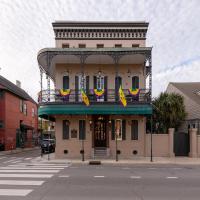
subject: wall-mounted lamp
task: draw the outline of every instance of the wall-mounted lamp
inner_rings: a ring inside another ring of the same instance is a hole
[[[91,132],[93,128],[93,121],[91,120],[89,121],[90,127]]]
[[[69,126],[70,125],[70,121],[68,120],[66,120],[66,125]]]

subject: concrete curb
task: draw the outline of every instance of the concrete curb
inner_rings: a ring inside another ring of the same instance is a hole
[[[114,160],[102,160],[104,159],[94,160],[97,161],[101,161],[101,164],[110,165],[167,165],[171,164],[178,165],[200,165],[200,158],[190,158],[186,157],[182,158],[168,158],[158,157],[154,157],[153,162],[150,162],[150,158],[146,157],[144,158],[142,158],[130,160],[120,160],[117,162]],[[54,154],[50,154],[50,160],[48,160],[48,155],[43,155],[43,157],[38,158],[33,162],[45,162],[58,164],[65,163],[85,165],[89,165],[89,161],[95,161],[91,159],[83,162],[83,161],[76,159],[56,159],[54,158]]]
[[[36,150],[41,148],[39,147],[34,147],[32,148],[25,148],[21,149],[20,147],[20,149],[16,149],[7,151],[4,151],[0,152],[0,158],[2,156],[15,154],[28,151],[31,151]]]

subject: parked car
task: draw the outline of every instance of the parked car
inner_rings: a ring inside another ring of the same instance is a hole
[[[4,151],[5,149],[5,145],[2,143],[0,143],[0,151]]]
[[[43,139],[41,143],[41,149],[42,153],[50,153],[55,152],[55,140],[53,139]]]

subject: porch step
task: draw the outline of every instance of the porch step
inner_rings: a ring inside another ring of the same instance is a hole
[[[95,159],[102,158],[100,159],[107,158],[109,157],[108,153],[107,148],[101,147],[97,148],[95,148],[94,151],[94,157]]]

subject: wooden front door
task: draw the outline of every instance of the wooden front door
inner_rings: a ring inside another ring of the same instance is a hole
[[[105,117],[99,116],[98,116],[94,118],[94,147],[106,147],[107,143],[106,125],[106,121]]]

